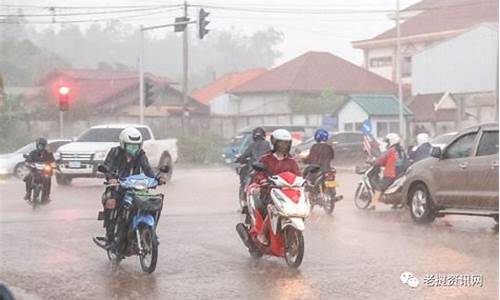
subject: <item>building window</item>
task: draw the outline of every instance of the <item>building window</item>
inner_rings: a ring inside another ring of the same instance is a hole
[[[348,132],[358,131],[362,131],[362,122],[351,122],[349,123],[345,123],[344,126],[344,131],[350,131]]]
[[[381,57],[371,58],[370,61],[370,67],[374,67],[374,68],[378,67],[391,66],[392,64],[392,57],[390,56],[386,56],[388,57]]]
[[[412,57],[405,57],[403,58],[402,67],[402,77],[411,77],[412,71]]]
[[[399,135],[400,129],[399,122],[395,121],[381,121],[377,122],[377,137],[384,137],[389,133],[398,133]]]

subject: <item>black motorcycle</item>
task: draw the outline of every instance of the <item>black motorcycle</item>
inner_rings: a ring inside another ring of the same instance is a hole
[[[30,171],[31,177],[31,197],[29,202],[33,209],[34,210],[45,201],[48,197],[50,181],[56,167],[54,163],[27,163],[26,165]]]
[[[331,168],[327,170],[321,170],[320,166],[316,165],[309,165],[304,171],[304,178],[306,178],[306,193],[311,205],[311,211],[317,205],[323,208],[326,213],[330,215],[334,212],[335,203],[343,199],[343,195],[337,195],[336,168]]]

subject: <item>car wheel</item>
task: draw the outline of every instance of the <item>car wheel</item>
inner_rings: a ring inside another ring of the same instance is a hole
[[[14,175],[19,179],[24,179],[25,176],[29,173],[29,169],[25,166],[24,161],[23,163],[19,163],[14,169]]]
[[[410,213],[414,222],[421,224],[431,223],[435,219],[436,215],[433,209],[432,200],[427,188],[424,184],[417,184],[411,191],[409,194]]]
[[[167,153],[163,153],[162,158],[161,157],[159,167],[167,165],[169,168],[169,172],[165,175],[167,182],[170,181],[173,173],[173,165],[171,156]]]

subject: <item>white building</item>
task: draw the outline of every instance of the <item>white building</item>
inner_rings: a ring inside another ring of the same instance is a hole
[[[433,94],[440,94],[451,93],[458,109],[455,129],[458,130],[479,123],[495,121],[498,113],[496,109],[497,98],[496,91],[498,80],[498,23],[483,23],[472,27],[461,34],[426,49],[414,55],[412,64],[413,76],[412,93],[416,101],[423,96]]]
[[[399,117],[399,101],[392,95],[351,95],[348,100],[338,111],[339,131],[361,131],[362,124],[365,120],[370,119],[372,126],[372,135],[378,138],[382,138],[391,132],[399,133],[400,124]],[[410,110],[405,105],[404,110],[405,126],[407,120],[411,114]]]
[[[470,0],[456,0],[452,1],[438,0],[424,0],[402,11],[401,15],[402,21],[400,28],[401,32],[402,80],[403,84],[411,84],[413,75],[412,64],[412,56],[426,48],[434,44],[458,35],[475,25],[485,22],[498,22],[498,0],[484,0],[480,1]],[[351,42],[353,47],[364,51],[364,68],[395,82],[397,81],[396,67],[396,28],[394,27],[370,39]],[[394,20],[394,13],[388,17]]]

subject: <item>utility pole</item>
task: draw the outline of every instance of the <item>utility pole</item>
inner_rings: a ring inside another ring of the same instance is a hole
[[[144,32],[143,27],[141,24],[140,31],[140,46],[139,67],[139,88],[140,110],[140,125],[144,124],[144,65],[143,67],[144,61]]]
[[[188,76],[188,38],[187,25],[183,32],[183,80],[182,85],[183,101],[181,122],[183,135],[186,135],[187,131],[186,129],[187,123],[186,125],[188,111],[187,110],[188,98],[187,94],[188,90],[187,84]],[[187,1],[184,1],[184,18],[187,19],[188,10]]]
[[[402,87],[402,77],[401,42],[400,19],[400,1],[396,0],[396,28],[397,34],[396,57],[396,72],[398,88],[399,112],[400,134],[403,140],[406,141],[407,137],[407,132],[404,120],[404,105]]]
[[[498,121],[499,119],[499,62],[499,54],[497,49],[496,73],[496,81],[495,98],[496,96],[495,103],[495,121]],[[498,42],[498,38],[497,37],[497,40]],[[498,35],[496,36],[498,37]]]

